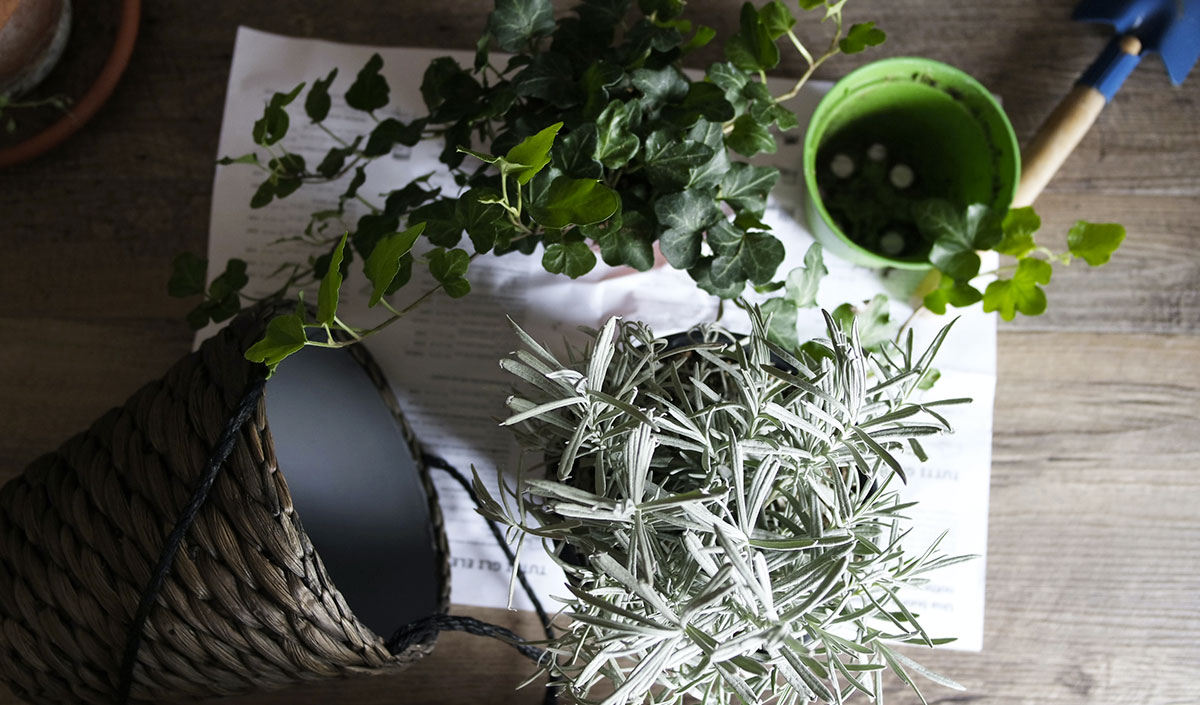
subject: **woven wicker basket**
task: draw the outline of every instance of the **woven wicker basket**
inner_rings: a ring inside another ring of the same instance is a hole
[[[262,368],[243,359],[243,350],[261,335],[268,312],[261,310],[242,316],[192,354],[53,453],[38,459],[0,491],[0,674],[17,694],[33,703],[114,703],[122,654],[137,606],[167,537],[187,503],[223,429]],[[277,689],[306,680],[404,668],[431,650],[433,637],[395,654],[357,618],[327,574],[302,526],[276,459],[262,396],[256,410],[238,433],[236,443],[176,557],[147,620],[133,675],[131,698],[139,703]],[[449,600],[449,570],[445,536],[433,486],[418,454],[418,467],[429,498],[437,560],[440,610],[446,611]],[[360,345],[356,356],[382,391],[387,383]],[[383,394],[411,441],[391,394]]]

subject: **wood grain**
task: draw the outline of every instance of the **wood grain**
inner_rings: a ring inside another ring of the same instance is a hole
[[[1038,201],[1049,243],[1062,238],[1076,218],[1123,222],[1131,234],[1112,264],[1093,272],[1081,264],[1055,273],[1047,316],[1002,325],[991,507],[985,649],[981,654],[932,653],[921,660],[967,684],[967,694],[929,687],[930,701],[1090,705],[1195,703],[1200,670],[1200,517],[1200,258],[1195,254],[1200,191],[1200,82],[1172,89],[1157,58],[1140,66]],[[0,359],[0,479],[6,479],[155,376],[190,347],[181,305],[164,294],[170,261],[180,250],[204,251],[216,144],[234,34],[238,23],[283,33],[369,43],[468,48],[483,26],[488,3],[471,0],[367,2],[325,0],[205,1],[147,3],[141,37],[128,72],[111,101],[81,134],[35,163],[0,172],[0,321],[6,333]],[[1108,39],[1105,29],[1068,22],[1073,0],[961,2],[950,0],[854,1],[849,20],[877,19],[890,37],[881,49],[830,63],[820,74],[829,79],[883,55],[923,55],[958,65],[1000,95],[1023,142],[1029,137]],[[537,689],[512,692],[529,665],[506,645],[448,634],[432,657],[396,678],[329,683],[223,703],[536,703]],[[692,0],[695,18],[726,35],[735,29],[738,1]],[[533,634],[530,615],[483,610],[468,611]],[[801,64],[789,58],[781,72],[797,74]],[[892,702],[915,702],[897,687]],[[18,702],[0,692],[0,705]]]

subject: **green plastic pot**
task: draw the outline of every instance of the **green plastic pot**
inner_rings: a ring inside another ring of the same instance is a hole
[[[806,221],[811,233],[828,250],[852,262],[874,268],[928,269],[927,250],[897,258],[873,251],[851,240],[841,229],[824,204],[819,183],[819,169],[830,169],[830,163],[819,163],[822,147],[855,139],[877,143],[903,152],[904,163],[913,169],[925,195],[945,198],[958,204],[985,203],[1002,213],[1012,202],[1019,179],[1019,149],[1013,128],[994,96],[969,75],[949,65],[926,58],[889,58],[861,67],[840,80],[820,102],[809,124],[805,140],[804,171],[807,186]]]

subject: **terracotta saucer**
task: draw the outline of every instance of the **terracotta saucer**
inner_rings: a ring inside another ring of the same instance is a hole
[[[99,109],[110,96],[129,62],[137,35],[140,19],[141,0],[97,0],[93,2],[75,2],[72,32],[66,49],[58,64],[44,82],[30,92],[28,98],[35,99],[52,96],[65,96],[71,100],[66,112],[50,107],[23,110],[17,113],[18,126],[15,133],[7,134],[0,129],[0,167],[27,161],[58,145],[83,126]]]

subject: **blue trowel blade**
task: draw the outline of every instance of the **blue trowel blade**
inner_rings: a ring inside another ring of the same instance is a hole
[[[1179,86],[1200,57],[1200,0],[1085,0],[1074,9],[1073,20],[1109,24],[1120,34],[1132,34],[1142,42],[1144,52],[1155,52],[1161,55],[1172,83]]]

